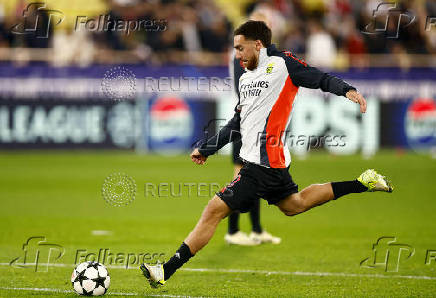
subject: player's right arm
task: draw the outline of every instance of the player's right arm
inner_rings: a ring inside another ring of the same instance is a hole
[[[238,102],[235,108],[235,115],[216,135],[208,140],[206,138],[198,142],[190,156],[192,161],[200,165],[204,164],[209,156],[215,153],[224,146],[229,143],[240,140],[240,111],[238,110],[239,100],[239,82],[240,78],[245,71],[241,64],[239,59],[236,59],[233,52],[229,65],[229,72],[233,82],[235,95],[238,100]]]
[[[215,154],[217,151],[227,144],[234,141],[240,140],[241,137],[240,132],[240,113],[236,112],[233,117],[225,126],[221,128],[219,132],[209,139],[205,138],[196,143],[195,148],[191,154],[192,161],[198,164],[204,164],[208,156]]]

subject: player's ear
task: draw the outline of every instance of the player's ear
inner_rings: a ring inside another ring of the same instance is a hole
[[[261,41],[260,40],[256,40],[255,43],[255,47],[257,51],[261,51],[260,50],[263,46]]]

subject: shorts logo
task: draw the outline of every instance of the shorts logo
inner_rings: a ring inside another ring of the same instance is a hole
[[[240,181],[241,176],[239,173],[236,178],[227,186],[228,188],[233,186],[236,182]]]
[[[270,65],[269,63],[266,69],[266,72],[267,74],[271,74],[274,66],[274,63],[270,63]]]
[[[233,187],[236,182],[240,181],[241,176],[239,173],[236,178],[229,184],[220,191],[224,196],[231,196],[233,195],[233,191],[229,188]]]

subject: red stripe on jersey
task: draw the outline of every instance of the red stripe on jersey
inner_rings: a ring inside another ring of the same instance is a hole
[[[308,66],[306,62],[302,59],[297,58],[292,52],[288,51],[284,51],[283,53],[288,57],[289,57],[295,60],[306,67]]]
[[[289,76],[288,76],[278,98],[272,108],[266,127],[266,149],[270,166],[272,168],[286,168],[284,149],[284,145],[281,139],[285,131],[287,122],[291,112],[293,102],[298,91],[298,87],[293,84]]]

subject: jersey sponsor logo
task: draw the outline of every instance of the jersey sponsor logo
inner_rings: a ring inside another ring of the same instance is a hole
[[[261,95],[262,90],[268,88],[270,83],[268,82],[270,81],[266,81],[260,80],[262,81],[252,81],[251,83],[247,84],[241,84],[240,89],[240,97],[244,99],[248,97],[257,97]]]
[[[270,65],[269,63],[266,69],[266,72],[267,74],[271,74],[274,66],[274,63],[270,63]]]

